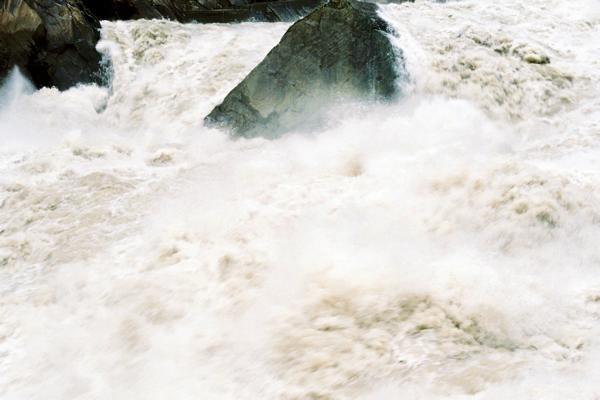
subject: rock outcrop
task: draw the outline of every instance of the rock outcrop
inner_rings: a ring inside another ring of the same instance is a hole
[[[406,77],[401,51],[393,47],[389,39],[392,30],[385,21],[377,15],[377,5],[353,0],[332,0],[292,26],[285,34],[280,42],[266,57],[205,119],[206,124],[226,127],[238,135],[248,137],[259,136],[274,137],[283,132],[317,122],[320,114],[332,104],[349,99],[380,100],[391,100],[399,91],[399,80]]]
[[[264,21],[291,21],[299,19],[321,4],[325,0],[280,0],[266,1],[244,0],[107,0],[103,1],[91,0],[83,0],[87,7],[100,19],[112,20],[147,19],[165,18],[182,22],[189,22],[193,21],[205,23],[218,22]]]
[[[54,86],[62,90],[79,83],[101,82],[101,55],[96,51],[95,47],[100,37],[100,25],[98,20],[86,10],[78,0],[0,0],[0,79],[3,79],[14,66],[20,67],[23,72],[30,77],[37,87]]]

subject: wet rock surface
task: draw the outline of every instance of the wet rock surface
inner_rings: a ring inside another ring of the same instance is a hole
[[[14,66],[19,67],[34,83],[37,87],[54,86],[62,90],[79,83],[101,82],[101,55],[96,51],[95,47],[100,37],[100,23],[78,0],[53,1],[49,0],[5,0],[0,3],[0,79],[3,79]]]
[[[185,22],[200,22],[204,23],[221,22],[264,21],[272,22],[281,21],[294,21],[307,14],[321,4],[324,0],[294,0],[272,1],[237,0],[116,0],[102,2],[84,0],[86,6],[100,19],[110,20],[147,19],[158,19],[163,18]]]
[[[346,100],[366,100],[370,101],[389,100],[399,93],[399,80],[406,77],[401,51],[394,48],[390,41],[392,30],[385,21],[377,15],[377,5],[350,0],[335,0],[321,7],[293,25],[286,33],[280,42],[267,56],[205,119],[208,124],[227,127],[238,135],[249,137],[258,136],[276,136],[286,131],[318,123],[320,114],[338,102]]]

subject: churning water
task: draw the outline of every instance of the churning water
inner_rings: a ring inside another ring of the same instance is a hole
[[[332,111],[326,126],[312,134],[289,134],[277,140],[231,140],[225,133],[202,127],[202,119],[266,54],[286,31],[288,24],[186,25],[162,21],[104,22],[101,48],[113,61],[113,87],[82,86],[61,93],[51,88],[35,91],[16,71],[0,91],[0,398],[5,399],[484,399],[600,399],[600,5],[598,0],[470,0],[441,3],[419,0],[412,4],[382,6],[381,14],[396,27],[412,78],[407,97],[393,105],[349,104]]]

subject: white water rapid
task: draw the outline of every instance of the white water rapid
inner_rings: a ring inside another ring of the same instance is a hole
[[[598,400],[600,393],[600,0],[469,0],[440,3],[418,0],[414,3],[382,5],[381,14],[396,28],[412,79],[406,97],[393,105],[344,105],[318,132],[286,135],[279,139],[232,140],[223,132],[203,127],[202,118],[269,52],[290,25],[284,24],[185,25],[163,21],[104,22],[100,47],[113,61],[113,87],[80,86],[61,93],[53,88],[36,91],[15,71],[0,90],[0,394],[1,400],[306,399],[491,399]]]

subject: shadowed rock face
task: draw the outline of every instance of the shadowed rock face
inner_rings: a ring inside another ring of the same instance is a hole
[[[244,0],[107,0],[103,1],[91,0],[83,0],[86,5],[99,19],[116,20],[138,19],[142,18],[149,19],[163,18],[185,22],[193,21],[206,23],[215,22],[267,21],[293,21],[307,14],[323,2],[323,0],[280,0],[266,1]]]
[[[391,29],[377,14],[377,5],[353,0],[332,0],[292,26],[285,34],[280,42],[266,57],[204,120],[209,124],[227,127],[238,135],[247,137],[262,136],[273,137],[285,131],[318,121],[321,112],[338,101],[361,99],[368,100],[389,100],[398,94],[398,80],[406,76],[400,50],[395,50],[389,40]]]
[[[0,0],[0,79],[4,78],[15,65],[21,68],[23,72],[31,78],[37,87],[54,86],[62,90],[79,83],[101,82],[101,55],[96,51],[95,47],[100,37],[100,23],[76,0]]]

